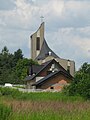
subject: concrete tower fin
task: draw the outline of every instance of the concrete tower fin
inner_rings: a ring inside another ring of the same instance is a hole
[[[40,26],[36,32],[31,35],[31,58],[34,60],[39,54],[44,40],[44,22],[42,22]]]

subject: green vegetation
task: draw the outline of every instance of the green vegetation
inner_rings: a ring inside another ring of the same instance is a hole
[[[10,83],[15,84],[23,84],[23,80],[28,74],[28,70],[29,66],[33,64],[37,64],[37,62],[32,60],[33,59],[28,59],[23,57],[22,51],[23,50],[19,49],[15,52],[14,53],[14,54],[9,53],[9,49],[8,51],[7,47],[4,47],[1,52],[0,55],[0,84]],[[79,71],[76,72],[75,77],[73,81],[70,86],[69,85],[66,89],[65,87],[65,92],[69,95],[73,96],[74,95],[80,95],[88,99],[90,99],[90,64],[86,63],[84,63],[79,70]]]
[[[9,118],[12,112],[12,110],[10,106],[5,106],[4,104],[0,104],[0,120],[9,120]]]
[[[73,81],[70,86],[69,85],[66,89],[65,87],[65,92],[70,95],[78,95],[82,96],[87,99],[90,99],[90,64],[86,63],[84,63],[79,70],[79,71],[76,72],[75,77]]]
[[[79,112],[79,113],[74,111],[72,112],[63,112],[65,111],[57,112],[51,111],[43,112],[45,111],[41,112],[31,112],[28,114],[24,113],[26,114],[19,114],[13,115],[11,119],[9,120],[89,120],[90,118],[90,112]]]
[[[4,88],[0,87],[0,120],[90,120],[90,100],[89,102],[90,96],[90,64],[86,63],[84,63],[79,70],[79,71],[76,72],[75,77],[75,78],[71,84],[71,85],[64,89],[62,93],[58,92],[35,92],[27,93],[29,92],[24,93],[19,91],[20,90],[9,88]],[[28,73],[27,68],[32,64],[36,64],[38,63],[30,59],[24,58],[22,53],[21,49],[17,50],[14,54],[9,53],[9,51],[6,46],[5,46],[0,54],[0,84],[4,84],[8,82],[14,84],[18,83],[20,84],[24,82],[22,81],[24,78]]]
[[[23,57],[22,51],[23,50],[19,49],[15,52],[14,53],[14,54],[9,53],[9,49],[8,51],[7,47],[4,47],[1,52],[0,55],[0,84],[4,85],[6,83],[19,84],[17,83],[22,84],[23,84],[23,81],[22,80],[26,77],[28,73],[27,71],[28,67],[32,64],[36,64],[38,63],[32,60],[33,59],[28,59]]]
[[[2,115],[0,118],[2,120],[38,120],[89,120],[90,118],[90,101],[87,100],[87,101],[83,98],[79,96],[69,96],[62,94],[64,93],[57,92],[51,93],[53,92],[47,92],[23,93],[18,91],[18,90],[10,88],[0,88],[0,95],[1,93],[0,100],[0,108]]]
[[[84,99],[82,97],[78,96],[68,96],[64,94],[59,92],[54,92],[56,93],[52,92],[53,93],[49,92],[37,92],[33,93],[35,92],[27,93],[28,92],[24,93],[19,91],[20,90],[5,87],[5,88],[0,87],[0,92],[1,96],[7,96],[9,98],[13,98],[19,100],[25,100],[40,101],[45,101],[49,100],[54,101],[67,101],[65,102],[70,101],[78,101],[79,100],[84,101]]]

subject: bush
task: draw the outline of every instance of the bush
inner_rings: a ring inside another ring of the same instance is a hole
[[[8,96],[12,96],[13,98],[18,97],[20,96],[21,92],[19,90],[11,88],[6,87],[4,88],[0,88],[0,92],[2,96],[3,95],[4,97],[4,95]]]
[[[84,79],[82,79],[82,80],[77,86],[77,92],[82,96],[88,99],[90,99],[90,79],[88,78]]]
[[[63,92],[68,95],[70,96],[74,96],[78,95],[84,97],[86,99],[90,99],[90,78],[86,78],[84,79],[83,77],[82,79],[78,81],[74,80],[71,84],[72,85],[70,85],[66,87],[65,87]]]

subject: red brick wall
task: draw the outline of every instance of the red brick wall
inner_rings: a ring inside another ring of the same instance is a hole
[[[53,78],[48,80],[44,83],[44,84],[39,87],[39,89],[45,89],[50,90],[51,88],[52,86],[53,88],[53,90],[57,90],[58,91],[63,90],[61,89],[65,86],[63,85],[66,85],[71,82],[71,80],[62,75],[58,75]]]

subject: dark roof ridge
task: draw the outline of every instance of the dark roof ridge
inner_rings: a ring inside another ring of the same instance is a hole
[[[60,70],[59,71],[53,72],[48,75],[40,80],[33,84],[32,86],[37,85],[35,86],[43,84],[43,82],[47,80],[55,75],[59,74],[60,73],[64,75],[69,78],[73,79],[73,78],[70,74],[63,72],[65,71]]]
[[[66,74],[71,77],[73,76],[69,75],[71,74],[67,72],[55,59],[53,59],[51,60],[44,63],[42,63],[46,65],[43,65],[43,66],[32,78],[30,75],[30,78],[34,79],[38,74],[48,66],[51,62],[55,61],[62,69],[63,70],[58,70],[64,72]],[[45,63],[46,63],[47,64],[45,64]],[[42,65],[42,64],[41,64],[41,65]]]
[[[45,67],[46,69],[46,66],[50,64],[54,59],[51,60],[46,62],[48,63],[44,65],[40,71],[37,71],[39,72],[35,75],[38,75]],[[41,63],[41,65],[42,65],[42,64]]]
[[[40,69],[32,78],[30,75],[30,78],[34,79],[44,68],[47,68],[45,67],[53,61],[54,60],[50,60],[49,62],[48,60],[46,65],[43,65],[42,69]],[[26,77],[28,78],[29,76]]]
[[[57,72],[53,72],[49,74],[43,78],[32,85],[33,86],[38,84],[42,82],[49,77],[51,77],[60,71],[55,71]]]

